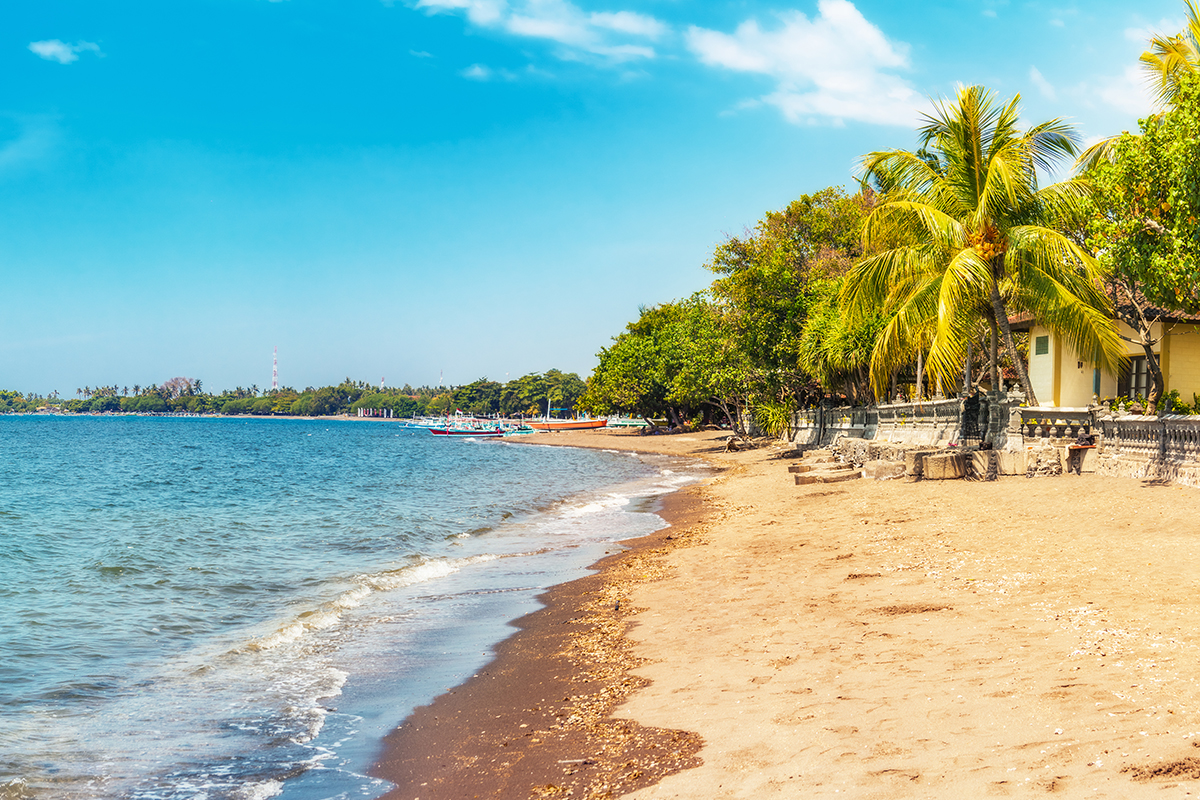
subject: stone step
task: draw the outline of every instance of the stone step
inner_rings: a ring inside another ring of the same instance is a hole
[[[808,450],[803,453],[803,458],[808,459],[811,457],[824,457],[833,455],[833,451],[828,449],[815,449],[811,450]]]
[[[836,460],[834,456],[830,455],[825,455],[813,457],[806,455],[803,459],[803,463],[810,464],[824,464],[835,463]]]
[[[788,467],[789,473],[797,474],[810,472],[817,468],[817,465],[809,464],[795,464]]]
[[[804,474],[796,474],[794,477],[796,485],[804,485],[820,483],[833,483],[862,478],[862,470],[858,469],[812,472]]]

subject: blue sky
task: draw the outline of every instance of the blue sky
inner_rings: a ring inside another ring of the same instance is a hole
[[[6,4],[0,15],[0,314],[0,387],[70,396],[82,385],[158,383],[178,375],[202,379],[209,389],[270,385],[272,347],[279,347],[281,383],[301,388],[354,379],[412,385],[497,380],[555,367],[587,376],[597,353],[643,306],[686,296],[712,280],[703,265],[715,245],[801,194],[849,182],[857,159],[870,150],[914,146],[914,123],[929,97],[949,95],[958,83],[982,83],[1005,97],[1021,93],[1025,120],[1070,117],[1089,140],[1131,128],[1151,109],[1135,61],[1151,31],[1174,33],[1183,26],[1182,2],[952,2],[689,2],[685,0],[191,0],[128,2],[40,0]]]

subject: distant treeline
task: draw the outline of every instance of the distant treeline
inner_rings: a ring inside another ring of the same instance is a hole
[[[483,378],[466,385],[454,387],[378,387],[348,378],[338,385],[300,390],[288,387],[261,392],[257,386],[224,391],[219,394],[204,393],[201,380],[178,377],[159,385],[122,387],[118,386],[82,387],[72,399],[0,390],[0,413],[28,413],[49,409],[72,413],[176,413],[273,416],[283,415],[314,416],[355,415],[359,409],[388,409],[397,417],[437,415],[459,411],[477,415],[528,416],[545,414],[548,406],[558,414],[571,413],[586,386],[577,374],[552,369],[543,374],[532,373],[502,384]]]

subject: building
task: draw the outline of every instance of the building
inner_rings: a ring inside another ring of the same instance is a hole
[[[1051,330],[1040,324],[1029,315],[1020,315],[1010,319],[1012,330],[1029,332],[1028,364],[1030,381],[1039,403],[1044,406],[1067,407],[1084,407],[1098,400],[1145,397],[1148,393],[1149,379],[1146,356],[1136,334],[1124,323],[1118,323],[1121,334],[1135,342],[1125,342],[1129,362],[1121,374],[1115,375],[1099,368],[1092,357],[1079,354]],[[1183,403],[1194,404],[1193,395],[1200,395],[1200,316],[1151,308],[1147,316],[1159,318],[1151,327],[1152,337],[1158,341],[1153,350],[1158,355],[1165,382],[1164,394],[1177,390]]]

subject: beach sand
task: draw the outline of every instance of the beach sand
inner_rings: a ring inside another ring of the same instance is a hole
[[[509,671],[508,687],[488,694],[480,677],[421,710],[392,737],[378,773],[397,781],[399,797],[855,798],[1033,796],[1137,798],[1200,795],[1200,490],[1092,475],[976,482],[857,481],[796,487],[777,448],[722,454],[718,433],[649,437],[615,433],[557,433],[535,439],[547,443],[698,455],[727,468],[707,484],[686,490],[664,512],[674,526],[605,561],[597,575],[550,591],[547,610],[529,617],[487,672]],[[572,697],[604,698],[594,720],[572,721]],[[590,676],[591,652],[600,642],[621,655]],[[534,697],[546,674],[561,682]],[[421,741],[427,758],[406,760]],[[450,787],[455,773],[475,782]],[[499,732],[480,736],[492,721]]]

